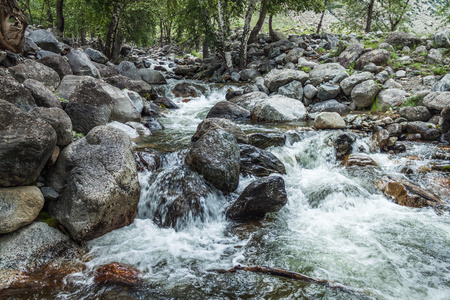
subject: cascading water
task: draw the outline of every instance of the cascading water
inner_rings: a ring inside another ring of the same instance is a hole
[[[208,96],[202,96],[185,103],[180,99],[173,99],[181,109],[169,112],[161,121],[167,129],[145,141],[146,145],[159,145],[158,150],[172,152],[163,156],[161,169],[155,173],[146,171],[139,174],[142,189],[137,218],[132,225],[112,232],[89,243],[91,260],[86,271],[69,276],[65,281],[75,288],[57,294],[59,299],[91,299],[105,294],[138,299],[358,299],[366,298],[385,299],[450,299],[450,218],[447,212],[439,216],[432,208],[414,209],[396,205],[376,190],[374,181],[385,174],[403,176],[400,171],[406,167],[414,169],[430,163],[433,145],[409,144],[407,153],[424,156],[422,161],[412,161],[402,156],[368,152],[368,139],[359,139],[354,151],[366,151],[380,166],[344,169],[335,159],[336,155],[330,141],[342,132],[334,131],[302,131],[297,125],[273,127],[269,130],[287,134],[286,146],[268,148],[285,164],[287,173],[283,175],[289,202],[280,212],[268,215],[262,222],[235,223],[224,218],[224,211],[230,203],[254,178],[241,176],[239,187],[235,194],[226,197],[220,193],[207,194],[197,205],[202,211],[201,216],[188,215],[174,228],[161,228],[154,223],[155,217],[163,215],[175,198],[168,194],[164,203],[155,202],[156,196],[180,178],[170,176],[191,176],[194,183],[199,178],[181,167],[185,151],[197,126],[215,103],[224,100],[226,88],[212,90]],[[218,274],[214,270],[232,268],[235,264],[279,267],[315,277],[347,284],[363,294],[351,295],[316,285],[275,277],[250,273]],[[97,287],[93,284],[90,271],[101,265],[112,262],[126,263],[142,271],[146,280],[143,286],[127,289]],[[241,126],[248,132],[264,131],[269,129],[247,123]],[[422,174],[416,178],[420,184],[427,185],[432,175]],[[193,186],[185,188],[191,192],[196,192]]]

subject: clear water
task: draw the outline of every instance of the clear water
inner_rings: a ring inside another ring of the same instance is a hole
[[[133,224],[92,241],[88,245],[92,258],[86,271],[69,276],[64,280],[72,288],[58,294],[58,299],[117,299],[121,298],[138,299],[397,299],[450,299],[450,218],[448,214],[439,215],[432,209],[411,209],[394,204],[375,189],[374,180],[385,174],[398,174],[408,163],[413,171],[431,163],[430,153],[436,146],[428,144],[408,144],[408,154],[396,156],[367,152],[381,167],[346,170],[335,159],[335,152],[329,140],[340,132],[318,132],[302,131],[303,124],[265,128],[247,123],[241,126],[248,132],[272,131],[285,133],[288,137],[287,146],[268,149],[286,165],[287,174],[283,176],[288,194],[288,203],[280,212],[268,215],[261,222],[241,223],[231,222],[224,217],[224,210],[254,178],[241,178],[238,192],[227,198],[220,194],[205,199],[204,205],[209,217],[202,221],[193,220],[184,227],[177,230],[157,227],[148,216],[152,214],[151,205],[146,205],[159,190],[147,180],[152,175],[148,172],[139,174],[142,190],[138,216]],[[160,151],[174,152],[164,158],[164,168],[169,169],[182,163],[183,154],[176,151],[189,147],[190,138],[211,107],[216,103],[225,99],[226,86],[186,103],[179,99],[174,99],[181,109],[166,112],[166,116],[160,120],[167,129],[143,143],[154,146]],[[351,295],[320,286],[272,276],[241,272],[233,274],[219,274],[213,270],[231,268],[237,264],[252,266],[256,265],[283,268],[310,276],[346,284],[360,291],[360,295]],[[122,262],[143,271],[145,284],[137,288],[97,287],[92,284],[92,271],[99,266],[110,262]],[[424,187],[429,187],[435,176],[441,175],[416,173],[414,180]],[[356,142],[364,149],[369,149],[367,137]],[[423,160],[413,161],[405,157],[412,154],[424,156]]]

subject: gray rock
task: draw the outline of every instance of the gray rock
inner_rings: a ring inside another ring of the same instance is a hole
[[[14,78],[6,76],[7,77],[0,77],[0,99],[1,99],[13,104],[24,111],[28,111],[32,109],[37,106],[34,100],[30,91],[17,81]]]
[[[338,58],[338,62],[345,68],[347,68],[357,60],[361,55],[364,51],[365,47],[362,43],[355,43],[348,47],[340,54]]]
[[[355,68],[358,70],[362,70],[365,66],[371,63],[373,63],[376,65],[382,65],[386,64],[390,56],[390,54],[387,50],[381,49],[377,49],[379,50],[374,50],[364,54],[359,58],[356,62]]]
[[[384,42],[395,46],[402,47],[406,46],[411,47],[421,44],[421,39],[414,35],[409,33],[403,32],[397,31],[399,32],[392,32],[388,35],[384,41]]]
[[[240,77],[242,81],[247,82],[252,81],[256,78],[262,75],[256,70],[251,68],[247,68],[249,69],[245,69],[240,72]]]
[[[307,84],[304,88],[303,90],[304,96],[308,99],[313,99],[318,93],[318,89],[311,84]]]
[[[427,63],[432,64],[441,64],[443,60],[443,56],[441,52],[437,49],[430,49],[430,50],[425,58]]]
[[[274,92],[278,91],[278,88],[287,84],[295,80],[301,82],[302,84],[308,80],[309,76],[308,74],[302,71],[298,71],[289,69],[274,69],[268,73],[265,77],[265,84],[270,91]]]
[[[257,77],[255,80],[255,84],[260,92],[262,92],[268,95],[270,94],[270,90],[265,86],[264,82],[264,78],[262,77]]]
[[[327,63],[316,66],[310,73],[310,77],[311,83],[316,86],[323,82],[327,82],[331,81],[333,83],[339,83],[345,78],[349,76],[344,67],[337,63]]]
[[[28,185],[34,182],[38,177],[52,153],[56,145],[56,134],[53,128],[46,122],[40,119],[36,119],[29,114],[23,111],[6,101],[0,100],[0,185],[5,187],[23,185]]]
[[[105,79],[106,82],[122,90],[126,88],[128,89],[136,92],[143,97],[146,97],[147,94],[152,94],[154,91],[151,85],[150,85],[142,80],[131,80],[130,78],[120,75],[114,75],[116,76],[112,76]]]
[[[60,83],[60,78],[58,74],[52,69],[40,63],[30,60],[26,60],[25,62],[9,69],[14,78],[21,83],[28,79],[33,79],[38,81],[44,84],[48,88],[52,91],[56,90]]]
[[[446,28],[443,29],[438,31],[433,34],[432,39],[435,47],[442,47],[446,48],[450,47],[450,29]]]
[[[167,82],[165,78],[161,72],[155,70],[147,69],[139,69],[139,74],[143,81],[144,81],[150,84],[166,84]]]
[[[401,89],[402,87],[402,85],[394,80],[395,79],[390,78],[383,84],[383,88],[386,89]]]
[[[37,105],[43,107],[53,107],[62,108],[61,102],[56,95],[52,92],[42,83],[36,80],[32,79],[27,79],[23,84],[31,93]]]
[[[381,150],[385,148],[386,147],[389,140],[389,133],[387,130],[383,129],[381,129],[374,133],[371,138],[374,150]]]
[[[43,51],[42,49],[38,51],[36,55],[36,58],[40,59],[45,57],[54,55],[58,55],[59,54],[54,54],[56,53],[50,51],[44,50]]]
[[[239,145],[240,149],[240,169],[241,173],[245,176],[250,175],[250,174],[258,177],[262,177],[267,176],[273,173],[286,174],[286,170],[284,164],[274,155],[270,151],[263,150],[251,145],[246,145],[242,144]]]
[[[173,101],[166,97],[159,97],[152,101],[156,104],[162,107],[162,108],[171,109],[177,109],[179,108]]]
[[[55,94],[66,102],[70,99],[75,90],[82,82],[91,80],[90,79],[90,77],[86,76],[67,75],[62,79],[60,84],[57,90],[56,90]]]
[[[434,109],[440,111],[446,108],[450,107],[450,92],[432,92],[426,96],[423,100],[423,105],[429,109]]]
[[[327,83],[323,84],[321,84],[318,88],[318,92],[317,97],[322,100],[327,100],[335,98],[339,93],[340,91],[341,90],[339,85],[335,85]]]
[[[425,122],[429,120],[432,116],[428,109],[424,106],[417,106],[413,107],[409,106],[404,107],[400,108],[399,112],[400,116],[405,118],[409,121],[423,121]]]
[[[77,49],[72,51],[68,54],[66,56],[71,67],[72,71],[74,75],[84,76],[88,76],[96,78],[100,78],[100,73],[98,69],[94,65],[89,58],[81,49]]]
[[[366,154],[360,153],[353,153],[355,154],[351,154],[344,159],[343,164],[346,167],[354,167],[356,166],[361,167],[374,166],[378,166],[378,165],[371,157]]]
[[[240,166],[239,164],[240,160],[239,147],[235,137],[222,129],[213,129],[204,134],[199,140],[195,142],[193,146],[186,156],[185,161],[188,166],[193,170],[204,176],[204,178],[217,188],[225,193],[233,192],[238,187],[239,181]]]
[[[250,118],[250,111],[234,103],[227,101],[220,101],[215,105],[211,109],[207,115],[206,118],[215,118],[236,119],[246,119]]]
[[[284,134],[272,133],[257,133],[249,136],[249,143],[252,145],[261,149],[265,149],[269,147],[280,147],[285,145],[286,143],[286,137]]]
[[[406,127],[406,131],[409,133],[416,134],[420,134],[422,139],[431,141],[436,140],[440,137],[440,131],[436,129],[434,124],[419,121],[416,121],[412,122],[408,122],[407,126]]]
[[[375,75],[375,79],[381,83],[383,83],[383,84],[388,80],[390,75],[389,74],[387,71],[383,71],[379,72],[379,73]]]
[[[248,186],[247,186],[239,197],[227,210],[227,217],[235,220],[256,219],[260,219],[264,217],[266,213],[275,212],[279,211],[287,202],[287,194],[285,190],[285,184],[283,178],[279,177],[274,177],[270,177],[262,178],[255,181]]]
[[[25,39],[25,44],[23,49],[23,53],[28,56],[29,55],[36,55],[40,48],[30,39],[27,36]],[[6,54],[5,52],[5,56],[6,58]],[[0,61],[1,63],[1,58]]]
[[[41,191],[43,196],[46,201],[53,201],[57,200],[60,196],[60,194],[55,191],[52,187],[47,187],[45,186],[41,188]]]
[[[322,112],[316,116],[314,123],[314,127],[317,129],[344,129],[346,125],[346,124],[342,117],[336,112]]]
[[[72,125],[70,118],[65,111],[59,108],[53,107],[51,108],[39,107],[31,110],[30,114],[47,122],[55,130],[57,137],[57,145],[63,147],[71,143],[73,138]]]
[[[312,105],[311,104],[311,109],[310,113],[325,112],[335,112],[341,114],[346,114],[350,112],[350,110],[348,106],[333,99],[316,103]]]
[[[399,70],[395,73],[395,77],[398,78],[403,78],[407,77],[407,72],[404,70]]]
[[[280,95],[275,95],[261,101],[257,103],[251,112],[251,120],[255,122],[286,122],[298,120],[302,120],[306,118],[306,110],[304,105],[300,101]]]
[[[392,45],[385,42],[381,43],[380,43],[377,48],[378,49],[382,49],[392,52],[394,51],[394,47]]]
[[[41,29],[32,32],[28,37],[31,40],[41,48],[58,54],[62,51],[62,48],[59,44],[55,37],[51,32]]]
[[[28,186],[25,187],[0,188],[0,234],[10,233],[22,227],[31,223],[38,215],[44,205],[44,197],[38,188],[33,186]]]
[[[111,114],[108,121],[116,121],[124,123],[131,121],[140,122],[140,113],[136,109],[131,101],[128,96],[118,88],[99,80],[96,80],[100,85],[103,91],[107,93],[111,97],[113,101]]]
[[[191,139],[192,142],[196,142],[205,134],[211,130],[220,129],[225,131],[233,135],[239,143],[244,143],[244,144],[248,143],[248,138],[246,134],[242,130],[240,127],[230,120],[222,118],[208,118],[199,124],[195,133]]]
[[[377,110],[382,112],[387,111],[391,108],[398,106],[403,103],[406,99],[405,94],[406,96],[406,91],[398,89],[388,89],[380,92],[377,97]]]
[[[131,102],[132,104],[139,114],[141,114],[143,110],[144,106],[144,100],[138,93],[127,89],[123,89],[122,91],[128,98]]]
[[[392,137],[400,137],[403,131],[403,127],[401,124],[397,123],[393,123],[388,125],[384,128],[389,132],[389,136]]]
[[[262,92],[251,92],[253,93],[243,94],[243,95],[231,98],[229,101],[238,105],[250,111],[261,101],[268,98],[267,94]]]
[[[185,98],[190,97],[199,97],[202,93],[199,86],[198,85],[194,85],[190,83],[186,82],[181,82],[183,83],[179,83],[173,88],[172,92],[174,93],[175,97],[181,97]]]
[[[351,93],[351,97],[356,107],[362,109],[370,106],[374,101],[377,95],[380,90],[380,88],[377,83],[373,80],[368,80],[359,84],[354,87]]]
[[[136,164],[132,153],[133,147],[129,137],[121,130],[106,126],[100,126],[91,130],[87,136],[71,144],[62,151],[54,168],[46,178],[48,185],[54,188],[62,196],[57,200],[49,203],[49,211],[68,231],[76,241],[87,241],[105,234],[115,229],[131,224],[134,219],[140,195],[140,188],[138,180]]]
[[[47,56],[42,58],[37,61],[42,64],[43,64],[57,72],[61,80],[67,75],[73,75],[72,69],[68,61],[67,57],[65,57],[58,55],[50,55],[52,56]]]
[[[356,135],[349,133],[342,133],[334,140],[333,144],[336,150],[336,159],[341,160],[343,159],[352,152],[353,148],[353,144],[356,140],[357,139]]]
[[[293,63],[298,63],[298,59],[303,56],[304,50],[305,49],[299,48],[295,48],[290,51],[289,52],[284,59],[286,63],[292,62]]]
[[[450,73],[448,74],[447,74],[438,82],[432,87],[432,91],[435,92],[439,92],[450,91]],[[433,78],[434,80],[434,75]]]
[[[281,95],[291,98],[299,100],[302,100],[303,96],[303,92],[302,83],[298,81],[293,81],[283,86],[278,88],[278,94]]]
[[[374,63],[370,63],[368,64],[362,68],[364,72],[368,71],[366,72],[376,73],[378,70],[378,68]]]
[[[93,61],[97,63],[103,64],[107,63],[109,59],[101,52],[97,50],[91,48],[87,48],[85,51],[86,55]]]
[[[132,62],[127,61],[123,61],[119,64],[118,69],[121,75],[125,76],[133,80],[141,80],[141,77],[138,70]]]

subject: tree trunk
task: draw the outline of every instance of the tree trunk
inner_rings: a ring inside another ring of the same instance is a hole
[[[273,41],[273,38],[272,37],[274,36],[273,25],[273,14],[270,14],[269,17],[269,34]]]
[[[240,68],[243,69],[247,64],[247,53],[248,37],[250,29],[250,24],[254,7],[256,3],[256,0],[250,0],[245,18],[244,27],[241,41],[240,58]]]
[[[367,21],[366,26],[365,32],[368,33],[371,31],[372,17],[373,13],[373,9],[375,0],[371,0],[368,7]]]
[[[108,30],[105,43],[104,53],[110,60],[113,56],[114,46],[116,38],[119,23],[119,19],[120,9],[119,3],[115,3],[113,9],[112,16],[111,14],[111,19]]]
[[[119,59],[120,51],[122,47],[124,39],[124,35],[119,33],[116,37],[115,41],[114,42],[111,59],[109,60],[113,63],[117,63]]]
[[[224,17],[222,5],[222,0],[218,0],[218,25],[219,29],[220,45],[222,49],[221,49],[223,53],[223,59],[224,57],[226,67],[230,75],[232,75],[231,74],[233,70],[233,65],[231,51],[231,43],[229,39],[228,35],[226,32],[224,21]]]
[[[207,42],[206,39],[203,42],[203,47],[202,51],[203,55],[203,59],[207,58],[208,56],[209,58],[209,47]]]
[[[324,15],[326,12],[328,1],[329,0],[325,0],[324,3],[324,8],[321,15],[320,21],[318,25],[316,33],[319,34],[322,26]]]
[[[7,50],[16,53],[22,53],[25,42],[24,36],[26,28],[28,25],[26,18],[19,8],[16,0],[0,0],[0,49]]]
[[[266,1],[268,0],[262,0],[261,5],[261,7],[258,20],[255,26],[251,32],[248,42],[249,44],[254,43],[256,42],[260,31],[264,23],[267,14],[267,10]]]
[[[48,0],[45,2],[47,6],[47,20],[49,23],[49,27],[53,27],[53,17],[51,9],[51,5],[50,0]]]
[[[64,0],[57,0],[56,6],[57,20],[57,29],[62,33],[64,32],[65,20],[64,21],[63,8]]]

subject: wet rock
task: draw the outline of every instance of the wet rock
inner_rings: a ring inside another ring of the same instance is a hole
[[[364,44],[360,43],[354,43],[354,44],[348,47],[340,54],[338,58],[338,62],[345,68],[347,68],[359,58],[364,51],[365,47]]]
[[[14,76],[15,79],[21,83],[28,79],[34,79],[42,83],[49,89],[52,91],[56,90],[60,83],[60,78],[58,74],[52,69],[40,63],[30,60],[26,60],[25,62],[9,69],[10,73]]]
[[[428,109],[424,106],[418,106],[410,107],[412,106],[408,106],[400,108],[399,112],[400,116],[404,117],[405,118],[409,121],[423,121],[425,122],[431,119],[431,114]]]
[[[383,112],[387,111],[392,108],[396,107],[402,104],[406,99],[405,94],[406,96],[406,91],[398,89],[388,89],[380,92],[377,97],[377,110]]]
[[[129,99],[136,110],[137,112],[141,114],[143,110],[144,106],[144,99],[136,92],[126,89],[122,90],[122,91],[128,99]]]
[[[450,107],[450,92],[432,92],[423,98],[423,105],[429,109],[433,109],[441,111],[442,110],[448,107]]]
[[[62,108],[61,102],[54,93],[49,90],[45,85],[38,81],[33,79],[27,79],[23,84],[31,93],[35,101],[38,106],[47,107],[51,107]]]
[[[91,48],[87,48],[85,51],[86,55],[93,61],[100,64],[104,64],[108,62],[109,59],[101,52],[97,50]]]
[[[285,97],[281,95],[277,95],[264,99],[257,103],[251,112],[251,120],[255,122],[286,122],[298,120],[302,120],[306,118],[306,109],[304,105],[299,101],[295,99]]]
[[[179,108],[173,101],[166,97],[159,97],[153,101],[155,103],[159,105],[164,108],[171,109],[177,109]]]
[[[273,173],[286,174],[285,166],[277,157],[268,151],[263,150],[250,145],[244,145],[239,145],[240,149],[240,169],[241,173],[245,176],[250,175],[250,174],[259,177],[267,176]]]
[[[437,140],[440,136],[440,131],[436,129],[434,124],[419,121],[416,121],[412,122],[408,122],[407,126],[406,127],[406,131],[409,133],[416,134],[420,134],[422,139],[425,140],[430,140],[428,141]]]
[[[277,147],[281,147],[285,145],[286,141],[286,136],[282,134],[272,133],[257,133],[249,136],[249,143],[252,145],[261,149],[265,149],[272,146]]]
[[[263,100],[268,98],[267,94],[266,93],[257,91],[258,92],[254,92],[231,98],[229,101],[238,105],[250,111],[256,106],[256,104]]]
[[[201,94],[195,87],[186,82],[182,83],[180,83],[175,86],[173,90],[175,97],[184,97],[182,98],[191,97],[199,97]]]
[[[31,40],[42,49],[50,51],[58,54],[62,51],[62,47],[59,44],[59,43],[55,37],[51,32],[41,29],[31,32],[31,34],[27,37]]]
[[[403,127],[402,125],[397,123],[393,123],[386,126],[385,129],[389,132],[389,136],[392,137],[400,137],[403,131]]]
[[[356,138],[354,135],[346,133],[342,133],[344,134],[339,135],[333,143],[336,150],[336,159],[341,160],[352,152],[353,148],[353,144],[356,140]]]
[[[38,188],[33,186],[27,186],[24,187],[0,188],[0,234],[10,233],[22,227],[31,223],[38,215],[44,204],[44,197]]]
[[[365,154],[361,153],[354,153],[356,154],[351,154],[345,157],[343,161],[343,165],[346,167],[351,167],[356,166],[360,167],[373,166],[378,166],[378,164],[369,156]]]
[[[6,101],[0,100],[0,185],[5,187],[22,185],[28,185],[34,182],[38,177],[52,153],[56,145],[56,134],[53,128],[46,122],[40,119],[37,119]]]
[[[280,177],[267,177],[256,180],[248,186],[247,186],[237,200],[227,209],[227,217],[234,220],[259,219],[263,218],[266,213],[275,212],[279,211],[287,202],[287,197],[284,180]]]
[[[359,84],[354,87],[351,93],[351,97],[356,107],[361,109],[371,106],[374,101],[380,89],[379,85],[373,80],[368,80]]]
[[[154,103],[152,102],[146,101],[148,102],[145,102],[142,112],[142,116],[157,117],[161,116],[162,108]]]
[[[140,188],[137,173],[137,168],[132,152],[132,145],[128,136],[121,130],[107,126],[99,126],[90,131],[86,137],[71,144],[62,151],[56,164],[46,178],[47,184],[55,189],[61,196],[58,200],[50,203],[48,209],[68,231],[77,242],[86,241],[103,235],[115,229],[131,224],[135,218],[137,204],[140,196]]]
[[[99,70],[95,67],[87,55],[80,49],[77,49],[72,51],[68,54],[66,56],[68,60],[74,75],[84,76],[88,76],[96,78],[99,78],[100,76]]]
[[[321,102],[316,103],[312,105],[311,104],[311,109],[310,113],[323,112],[335,112],[341,114],[346,114],[350,112],[350,110],[348,106],[333,99],[334,100],[329,100]]]
[[[340,83],[344,79],[349,76],[347,72],[344,67],[337,63],[327,63],[316,66],[310,73],[311,84],[317,87],[320,83],[325,82]]]
[[[27,89],[21,84],[13,78],[9,77],[0,77],[0,99],[4,100],[14,105],[24,111],[28,111],[32,109],[37,106],[29,90]]]
[[[214,118],[237,119],[246,119],[250,118],[250,111],[247,110],[238,105],[228,101],[223,101],[219,102],[215,105],[211,109],[207,115],[206,118]]]
[[[233,135],[239,143],[244,143],[244,144],[248,143],[248,138],[246,134],[245,134],[240,127],[230,120],[222,118],[209,118],[206,119],[198,125],[196,132],[191,139],[192,143],[198,141],[203,135],[211,130],[217,129],[221,129]]]
[[[115,262],[103,266],[97,269],[94,276],[94,282],[102,285],[106,284],[110,284],[128,286],[132,286],[137,285],[142,283],[142,273],[138,270],[130,266],[120,263]]]
[[[47,56],[40,59],[36,62],[43,64],[57,72],[61,80],[62,80],[64,76],[69,75],[73,75],[73,73],[70,65],[67,58],[59,55],[50,55],[52,56]]]
[[[340,84],[341,88],[346,95],[350,95],[354,87],[359,84],[363,82],[368,80],[372,80],[374,77],[373,73],[368,72],[360,72],[362,73],[355,74],[351,76],[344,79]]]
[[[314,126],[317,129],[344,129],[346,125],[344,120],[343,119],[338,113],[334,112],[323,112],[318,115],[317,115],[315,119]]]
[[[293,81],[298,81],[303,84],[309,79],[309,75],[303,71],[299,71],[288,69],[274,69],[266,75],[264,79],[265,80],[265,84],[270,91],[274,92],[278,91],[278,88],[287,84]]]
[[[186,156],[185,163],[193,170],[204,176],[205,179],[213,184],[218,189],[225,193],[229,193],[236,190],[239,182],[240,164],[240,160],[239,147],[234,136],[221,129],[213,129],[204,134],[193,146]]]
[[[364,54],[359,58],[356,62],[355,68],[358,70],[362,70],[365,66],[371,63],[373,63],[378,66],[378,65],[382,65],[386,64],[390,56],[390,54],[387,50],[381,49],[377,49]]]
[[[389,177],[385,176],[381,178],[376,182],[377,188],[382,191],[385,196],[391,199],[396,203],[400,205],[405,206],[416,208],[419,208],[431,206],[434,207],[442,204],[441,200],[434,195],[409,182],[405,180],[397,179],[393,179]]]
[[[303,92],[302,83],[298,81],[291,81],[293,82],[287,84],[283,86],[278,89],[278,94],[281,95],[291,98],[296,99],[301,101],[303,97]]]
[[[142,80],[150,84],[166,84],[167,82],[165,78],[161,72],[155,70],[147,69],[140,69],[139,72],[139,74]]]
[[[372,140],[373,148],[377,150],[380,149],[380,150],[384,149],[387,145],[389,138],[389,133],[387,130],[383,129],[382,129],[380,130],[379,130],[373,134],[371,140]]]
[[[153,172],[157,170],[160,166],[160,160],[157,155],[154,154],[149,152],[141,151],[136,151],[138,152],[134,152],[134,157],[136,161],[137,169],[139,172],[148,171]]]

